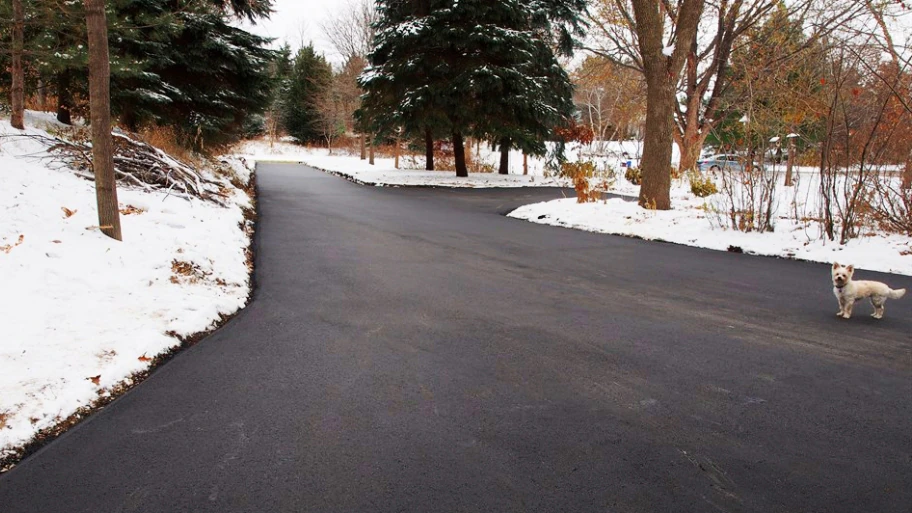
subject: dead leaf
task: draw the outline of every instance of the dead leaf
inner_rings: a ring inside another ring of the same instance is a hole
[[[150,362],[152,359],[144,354],[142,356],[138,357],[138,360],[142,362]]]
[[[71,210],[66,207],[61,207],[61,208],[65,215],[65,218],[69,218],[73,216],[77,211],[78,210]]]
[[[16,243],[11,245],[0,246],[0,251],[8,255],[12,249],[22,244],[24,240],[24,235],[20,234]]]
[[[54,240],[50,242],[57,244],[61,244],[63,242],[59,240]]]
[[[125,215],[140,214],[146,211],[136,206],[130,205],[126,205],[124,208],[120,209],[120,214]]]
[[[100,379],[101,375],[97,375],[97,376],[86,378],[86,379],[91,381],[92,383],[96,385],[100,385]]]

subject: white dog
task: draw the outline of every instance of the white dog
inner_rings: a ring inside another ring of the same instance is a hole
[[[884,283],[873,281],[853,281],[854,266],[843,266],[834,262],[832,269],[833,290],[839,304],[840,309],[836,316],[846,319],[850,319],[854,303],[858,300],[869,297],[875,310],[871,317],[878,319],[883,318],[884,310],[885,299],[898,299],[904,296],[906,289],[893,290]]]

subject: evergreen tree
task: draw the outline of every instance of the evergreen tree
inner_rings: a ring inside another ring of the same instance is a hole
[[[114,73],[112,102],[115,111],[126,126],[133,128],[150,123],[174,125],[199,146],[226,144],[242,136],[249,130],[252,120],[257,120],[270,103],[270,67],[275,53],[265,48],[268,40],[229,25],[224,15],[206,2],[175,11],[163,0],[126,1],[120,17],[125,27],[140,27],[135,33],[126,33],[111,45],[121,64]],[[150,18],[158,19],[159,23],[149,23]]]
[[[300,142],[315,142],[320,140],[322,136],[320,125],[321,118],[318,104],[319,100],[330,86],[332,79],[332,69],[323,56],[316,53],[312,45],[300,49],[295,56],[290,73],[287,88],[282,103],[282,125],[286,132]]]
[[[570,79],[556,60],[552,46],[569,49],[571,34],[581,26],[580,18],[585,1],[549,1],[419,0],[414,2],[378,1],[380,20],[370,66],[362,76],[361,83],[367,92],[362,117],[370,119],[374,128],[382,133],[400,125],[410,136],[452,134],[458,176],[467,176],[462,144],[465,136],[491,138],[508,147],[514,145],[535,153],[543,152],[545,139],[562,119],[573,112]]]

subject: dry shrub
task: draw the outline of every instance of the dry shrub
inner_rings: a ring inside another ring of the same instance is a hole
[[[561,164],[561,175],[565,177],[570,178],[573,182],[577,197],[578,203],[585,203],[596,202],[601,199],[601,192],[591,184],[590,180],[596,178],[596,168],[594,163],[590,161],[582,161],[580,162],[566,162]]]
[[[898,186],[895,181],[888,178],[883,178],[875,183],[875,192],[870,201],[871,216],[881,229],[887,232],[900,234],[912,237],[912,188],[905,188]]]
[[[704,198],[719,192],[717,186],[710,176],[703,176],[697,172],[689,173],[690,190],[696,197]]]
[[[628,167],[625,172],[625,177],[631,184],[636,185],[640,185],[642,181],[642,175],[640,169],[635,167]]]
[[[199,157],[191,150],[186,137],[172,127],[152,125],[141,129],[138,135],[141,141],[157,148],[172,156],[184,161],[197,162]]]
[[[778,172],[765,170],[761,167],[753,167],[749,170],[742,170],[725,169],[721,171],[722,186],[720,204],[716,211],[721,216],[727,217],[727,220],[718,220],[719,224],[743,232],[774,232],[774,217],[778,207],[776,191]]]

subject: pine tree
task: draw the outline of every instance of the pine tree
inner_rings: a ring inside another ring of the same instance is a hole
[[[115,60],[113,107],[123,123],[131,129],[149,123],[174,125],[199,146],[227,144],[244,135],[252,119],[259,119],[271,101],[270,68],[276,54],[266,48],[268,40],[229,25],[224,15],[206,3],[199,3],[174,12],[163,0],[146,0],[127,3],[120,15],[126,27],[141,27],[133,33],[124,33],[112,46],[117,56]],[[150,23],[150,19],[157,19],[159,23]]]
[[[300,142],[312,142],[319,141],[323,135],[320,126],[321,116],[318,106],[319,100],[329,87],[332,79],[332,69],[323,56],[316,53],[312,45],[300,49],[295,56],[289,78],[288,85],[282,104],[282,124],[286,132]]]
[[[411,136],[451,134],[453,141],[458,176],[467,176],[462,145],[466,136],[495,139],[507,147],[514,145],[535,153],[544,152],[544,140],[561,120],[572,112],[571,87],[569,78],[556,60],[551,46],[568,48],[572,33],[578,29],[585,2],[552,0],[531,2],[470,0],[448,1],[437,0],[412,2],[378,1],[380,20],[370,67],[362,76],[361,83],[367,94],[362,116],[370,119],[375,129],[385,132],[399,125]]]

